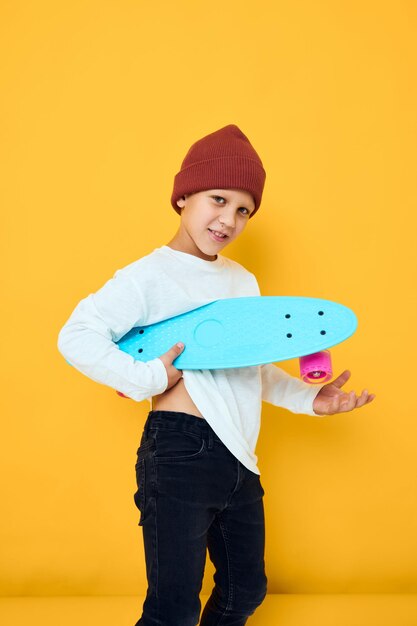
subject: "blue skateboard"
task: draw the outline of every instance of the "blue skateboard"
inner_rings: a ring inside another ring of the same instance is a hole
[[[185,313],[148,326],[133,328],[116,343],[120,349],[141,361],[149,361],[164,354],[178,341],[185,343],[185,349],[174,361],[175,367],[182,370],[238,368],[282,361],[300,357],[301,375],[308,382],[322,382],[331,378],[331,368],[328,349],[350,337],[357,329],[357,318],[349,308],[334,302],[316,298],[269,296],[254,296],[217,300]]]

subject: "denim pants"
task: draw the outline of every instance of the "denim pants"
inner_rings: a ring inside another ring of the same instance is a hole
[[[139,526],[142,527],[148,587],[142,614],[135,626],[196,626],[199,622],[201,603],[199,597],[202,585],[207,549],[215,568],[213,590],[201,616],[200,626],[243,626],[265,598],[267,586],[264,561],[265,531],[263,499],[264,492],[258,475],[250,471],[232,454],[215,433],[206,420],[186,413],[166,411],[151,411],[147,417],[137,455],[136,472],[137,490],[133,497],[140,512]]]

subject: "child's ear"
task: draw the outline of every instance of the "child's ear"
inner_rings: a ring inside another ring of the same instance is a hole
[[[185,200],[187,196],[188,195],[185,195],[180,198],[180,199],[176,201],[177,206],[181,209],[183,209],[185,205]],[[180,203],[181,201],[181,205]]]

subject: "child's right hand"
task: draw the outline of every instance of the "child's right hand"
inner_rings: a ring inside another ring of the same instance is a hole
[[[184,348],[184,344],[180,343],[177,343],[163,355],[159,358],[163,363],[166,369],[168,378],[168,384],[167,389],[169,389],[175,385],[182,377],[182,371],[177,369],[172,363],[176,358],[180,355]]]

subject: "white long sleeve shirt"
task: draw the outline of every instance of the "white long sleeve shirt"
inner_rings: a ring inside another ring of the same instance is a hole
[[[167,388],[168,381],[165,367],[159,358],[143,363],[122,351],[115,343],[133,327],[149,325],[180,314],[219,299],[261,295],[255,276],[238,263],[220,255],[213,261],[206,261],[195,256],[163,246],[119,270],[99,290],[80,301],[59,333],[58,349],[70,364],[93,380],[110,387],[139,402],[161,393]],[[296,413],[315,415],[312,406],[315,397],[323,385],[309,385],[272,364],[267,365],[219,370],[183,370],[184,384],[192,400],[208,423],[231,452],[243,465],[256,474],[260,474],[255,452],[260,426],[262,400]]]

